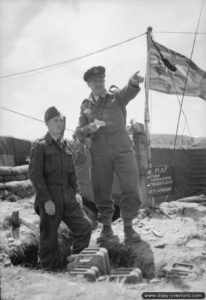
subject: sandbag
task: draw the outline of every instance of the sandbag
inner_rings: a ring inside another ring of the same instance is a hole
[[[0,176],[7,176],[12,175],[12,167],[4,166],[0,166]]]
[[[0,166],[0,176],[9,176],[14,175],[12,176],[23,174],[28,174],[29,165],[22,165],[20,166],[11,167],[7,166]]]
[[[176,200],[178,202],[188,202],[188,203],[192,202],[197,203],[201,203],[206,201],[206,195],[199,195],[195,196],[187,197]]]
[[[16,191],[25,190],[33,188],[33,186],[31,180],[27,179],[28,180],[18,181],[14,181],[10,182],[0,183],[0,190],[2,190],[6,189],[6,190],[15,192]]]
[[[13,174],[9,175],[2,176],[3,178],[3,182],[17,181],[16,180],[16,179],[15,175],[11,175]]]
[[[28,179],[28,174],[20,174],[16,175],[7,175],[3,177],[3,181],[0,182],[3,182],[18,181],[22,181]]]
[[[28,174],[29,166],[27,163],[26,165],[22,165],[13,167],[12,170],[13,174],[18,175],[24,174]]]
[[[15,195],[20,198],[23,199],[23,198],[27,198],[35,194],[35,191],[33,187],[29,187],[31,188],[27,188],[26,190],[21,190],[15,191]]]
[[[28,174],[19,174],[15,176],[17,181],[21,181],[29,179],[28,178]]]

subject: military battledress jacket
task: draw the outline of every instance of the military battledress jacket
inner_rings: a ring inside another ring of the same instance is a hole
[[[82,102],[78,126],[76,130],[76,134],[80,140],[84,140],[86,138],[91,138],[93,144],[100,136],[107,137],[111,136],[115,137],[115,145],[118,146],[122,145],[127,146],[132,146],[126,130],[126,105],[137,95],[140,90],[139,86],[133,86],[130,81],[123,89],[120,89],[112,93],[107,92],[104,98],[96,102],[92,94],[86,99]],[[91,133],[89,126],[95,119],[101,120],[105,122],[106,126],[100,128],[96,133]]]
[[[79,192],[79,188],[77,183],[77,179],[73,162],[71,150],[68,146],[66,141],[63,141],[60,146],[53,138],[48,132],[45,137],[39,139],[33,143],[30,155],[30,165],[29,169],[30,177],[34,185],[39,203],[44,203],[49,200],[53,200],[52,197],[55,186],[67,186],[71,188],[73,193]],[[55,203],[57,200],[55,198]]]

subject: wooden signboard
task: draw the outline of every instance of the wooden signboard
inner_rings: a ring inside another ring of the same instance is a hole
[[[155,166],[148,170],[147,182],[147,186],[148,194],[151,196],[158,196],[171,194],[173,190],[173,170],[172,166],[165,165],[161,165],[159,166]]]

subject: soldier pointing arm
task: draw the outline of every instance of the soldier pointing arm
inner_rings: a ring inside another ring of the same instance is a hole
[[[132,221],[137,215],[140,205],[139,183],[137,165],[131,142],[126,129],[126,105],[137,95],[140,90],[139,84],[143,82],[143,78],[136,73],[130,78],[128,83],[122,89],[118,89],[114,92],[108,92],[105,87],[105,68],[101,66],[91,68],[85,72],[84,79],[91,90],[91,94],[82,102],[78,126],[76,130],[76,134],[80,140],[84,140],[89,137],[91,140],[91,144],[90,148],[92,164],[91,175],[91,181],[95,200],[103,225],[103,229],[100,236],[101,239],[106,239],[114,237],[111,225],[114,208],[114,204],[112,198],[112,184],[115,171],[119,181],[122,193],[120,204],[121,215],[124,222],[124,226],[125,242],[134,241],[138,241],[140,238],[139,234],[135,232],[132,226]]]

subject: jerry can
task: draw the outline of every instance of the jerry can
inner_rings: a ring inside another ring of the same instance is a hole
[[[86,248],[79,254],[78,259],[78,265],[79,267],[84,266],[90,267],[94,266],[98,267],[99,271],[101,275],[105,275],[110,274],[110,267],[108,253],[106,249],[104,248]]]
[[[70,273],[72,275],[82,276],[87,279],[87,280],[92,282],[96,281],[96,280],[99,276],[100,273],[98,267],[94,266],[90,268],[86,267],[77,267],[73,269]]]
[[[120,268],[113,270],[110,276],[109,275],[109,279],[110,281],[117,280],[124,280],[124,283],[131,283],[133,284],[138,283],[142,281],[142,273],[140,269],[138,268]]]

